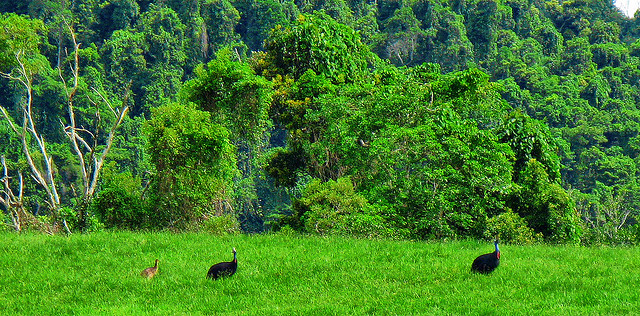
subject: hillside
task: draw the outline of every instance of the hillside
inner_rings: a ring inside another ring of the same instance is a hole
[[[626,17],[608,1],[527,1],[523,0],[421,1],[323,1],[219,0],[165,1],[106,0],[40,1],[1,1],[0,63],[3,116],[0,133],[6,141],[0,147],[7,177],[2,202],[7,226],[17,230],[30,227],[52,233],[97,230],[101,228],[195,230],[239,225],[245,231],[258,232],[287,226],[308,233],[429,239],[451,237],[489,238],[497,233],[522,244],[538,240],[573,243],[635,243],[639,241],[638,135],[640,119],[640,21]]]

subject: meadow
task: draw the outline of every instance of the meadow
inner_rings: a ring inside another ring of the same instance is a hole
[[[169,315],[192,314],[269,315],[404,315],[421,314],[438,315],[461,314],[488,315],[603,315],[640,313],[640,250],[636,247],[590,247],[542,245],[530,246],[501,245],[501,265],[489,276],[470,273],[470,264],[476,256],[493,250],[492,243],[476,241],[419,242],[413,241],[369,240],[338,237],[307,237],[272,234],[264,235],[241,235],[220,237],[204,234],[101,232],[86,235],[56,236],[0,233],[0,314],[49,315],[71,314],[82,315]],[[238,272],[230,278],[214,281],[204,278],[211,264],[232,259],[231,247],[238,250]],[[157,257],[160,261],[158,275],[150,281],[139,276],[140,271],[152,265]]]

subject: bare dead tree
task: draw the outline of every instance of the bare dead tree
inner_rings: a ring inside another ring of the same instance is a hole
[[[126,104],[126,95],[123,104],[120,108],[115,108],[104,95],[95,90],[93,90],[102,100],[90,102],[97,106],[97,102],[104,102],[115,117],[110,129],[102,150],[98,152],[99,142],[99,123],[95,124],[96,130],[91,131],[77,126],[74,105],[74,98],[79,88],[79,48],[73,28],[65,21],[73,42],[73,59],[70,64],[72,79],[70,86],[63,76],[62,68],[58,66],[58,73],[64,85],[67,98],[67,106],[69,118],[69,123],[60,122],[65,134],[69,139],[72,150],[77,155],[83,182],[83,186],[79,202],[76,206],[81,231],[86,227],[86,210],[96,191],[99,175],[101,171],[106,157],[111,149],[116,131],[125,118],[129,108]],[[47,197],[47,204],[52,219],[47,232],[52,234],[60,230],[62,225],[70,233],[65,221],[60,221],[59,214],[61,203],[54,174],[54,167],[53,158],[47,151],[46,143],[43,136],[36,128],[33,112],[33,83],[34,75],[28,70],[22,58],[23,52],[19,51],[15,54],[18,65],[16,76],[12,73],[0,73],[3,78],[19,82],[26,88],[26,100],[22,105],[23,120],[21,124],[15,123],[5,108],[0,106],[0,110],[12,129],[21,141],[22,149],[31,171],[31,175],[38,185],[44,189]],[[36,163],[32,157],[36,151],[42,156],[43,165]],[[10,192],[8,177],[5,177],[5,192]],[[101,118],[97,114],[96,121]]]
[[[98,183],[99,176],[107,156],[112,146],[116,130],[121,124],[125,118],[129,108],[126,104],[128,95],[126,93],[122,108],[115,108],[107,98],[95,88],[93,90],[109,108],[115,119],[114,123],[111,127],[103,148],[101,152],[97,152],[100,115],[96,115],[96,129],[95,133],[77,126],[76,121],[74,107],[74,97],[78,89],[79,69],[79,58],[78,54],[80,45],[77,41],[73,29],[69,26],[74,48],[73,63],[71,66],[73,77],[73,83],[71,88],[68,87],[60,68],[58,69],[61,80],[65,83],[69,120],[68,125],[60,122],[74,152],[78,158],[83,184],[83,188],[80,199],[80,203],[77,207],[81,231],[86,228],[86,217],[87,209],[96,191]],[[90,100],[97,107],[97,101]]]
[[[11,177],[9,175],[4,155],[0,159],[3,169],[3,176],[0,180],[4,186],[0,191],[0,201],[11,216],[13,226],[16,231],[21,231],[23,227],[27,226],[26,216],[22,214],[27,215],[23,207],[23,181],[22,174],[18,172],[19,182],[18,194],[16,195],[11,188],[10,181]]]
[[[418,33],[411,33],[409,34],[404,34],[395,36],[388,41],[386,49],[389,58],[397,58],[401,65],[405,65],[409,64],[413,61],[415,52],[416,52],[418,45],[418,41],[420,37]],[[407,59],[405,62],[405,57]]]
[[[614,241],[618,237],[619,231],[629,224],[629,218],[634,216],[635,210],[624,206],[625,195],[620,193],[614,194],[612,193],[601,198],[600,203],[596,204],[592,203],[584,198],[576,198],[577,208],[581,214],[582,218],[589,227],[603,237],[610,241]]]
[[[26,91],[26,101],[21,103],[22,115],[22,122],[19,126],[13,121],[5,108],[0,106],[0,110],[11,128],[20,139],[24,155],[31,170],[31,176],[46,192],[48,206],[51,211],[51,215],[53,223],[57,222],[60,205],[60,199],[55,184],[53,162],[51,155],[48,154],[45,141],[36,128],[33,112],[33,80],[34,74],[29,71],[23,60],[23,51],[18,51],[15,55],[18,65],[16,70],[18,74],[0,72],[1,77],[18,82],[23,85]],[[34,161],[33,154],[38,151],[43,157],[43,165],[41,166]],[[37,149],[32,153],[32,139]],[[52,233],[55,231],[46,231]],[[51,229],[55,230],[55,226]]]

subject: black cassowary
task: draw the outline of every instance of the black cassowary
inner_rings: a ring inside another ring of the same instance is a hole
[[[472,266],[472,271],[485,274],[491,273],[495,269],[499,266],[500,258],[500,253],[498,245],[500,240],[496,239],[494,243],[495,247],[495,251],[491,253],[485,254],[479,256],[473,261]]]
[[[207,278],[212,279],[217,279],[221,277],[231,276],[236,272],[237,268],[237,263],[236,250],[234,247],[232,251],[234,256],[233,261],[229,262],[221,262],[214,265],[208,270]]]

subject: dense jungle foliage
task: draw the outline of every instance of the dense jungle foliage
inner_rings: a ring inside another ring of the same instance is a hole
[[[2,202],[6,229],[40,229],[52,233],[96,230],[101,228],[260,232],[267,230],[291,229],[307,233],[421,239],[458,237],[491,238],[497,235],[510,242],[613,243],[640,243],[640,32],[640,13],[628,19],[607,0],[544,1],[540,0],[302,1],[280,0],[0,0],[0,94],[3,167]]]

